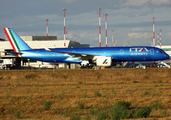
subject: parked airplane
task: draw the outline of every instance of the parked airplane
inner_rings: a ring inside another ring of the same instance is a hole
[[[98,66],[111,66],[112,62],[121,61],[157,61],[162,60],[169,59],[170,56],[167,54],[161,49],[154,47],[143,46],[121,47],[100,47],[80,48],[49,48],[35,49],[31,49],[14,31],[10,28],[3,28],[7,36],[14,51],[15,52],[11,54],[18,56],[16,57],[21,57],[45,62],[56,63],[78,63],[83,65],[93,63],[97,65]]]

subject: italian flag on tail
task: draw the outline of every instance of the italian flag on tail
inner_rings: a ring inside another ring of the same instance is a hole
[[[31,49],[17,34],[10,28],[3,28],[5,33],[8,38],[13,49],[15,53],[21,53],[21,50],[27,50]],[[17,57],[21,57],[21,55],[20,54],[16,54]]]

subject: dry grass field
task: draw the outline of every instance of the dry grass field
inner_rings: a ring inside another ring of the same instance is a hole
[[[64,70],[60,69],[52,70],[12,70],[0,71],[0,119],[3,120],[26,119],[30,119],[32,120],[37,119],[48,120],[52,119],[61,120],[101,120],[105,119],[109,120],[112,119],[112,116],[116,116],[117,112],[121,111],[121,112],[117,114],[121,115],[125,109],[127,109],[128,114],[125,115],[124,119],[131,119],[156,120],[160,119],[163,120],[167,120],[171,119],[171,69],[130,69],[125,68],[121,69],[116,69],[94,70]],[[117,109],[123,108],[121,107],[117,108],[115,104],[120,101],[129,103],[130,107],[120,110]],[[144,112],[139,110],[142,108],[148,108],[148,113],[144,118],[138,117]],[[115,109],[118,111],[114,113],[114,112]]]

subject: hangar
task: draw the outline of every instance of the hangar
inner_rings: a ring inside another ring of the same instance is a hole
[[[40,68],[69,68],[74,69],[79,65],[73,64],[60,63],[52,64],[44,62],[31,60],[23,58],[16,57],[3,52],[1,52],[0,55],[1,59],[13,59],[14,61],[14,67],[17,68],[31,67]],[[20,36],[20,38],[24,40],[30,47],[34,49],[43,48],[64,48],[64,40],[57,40],[57,36]],[[6,38],[6,40],[2,39],[1,38],[0,45],[0,51],[13,51],[13,50],[10,43]],[[81,47],[90,47],[90,45],[88,44],[81,44],[78,42],[77,42],[70,40],[65,40],[66,42],[66,47],[70,48]]]

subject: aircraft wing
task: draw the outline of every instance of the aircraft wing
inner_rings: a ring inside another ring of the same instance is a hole
[[[84,54],[76,53],[63,52],[59,52],[59,53],[68,54],[70,56],[83,60],[93,59],[93,58],[95,55]]]
[[[63,54],[67,54],[69,56],[77,58],[81,60],[88,60],[91,59],[89,60],[93,59],[93,58],[95,55],[86,54],[76,53],[72,52],[68,52],[54,51],[47,48],[45,50],[52,52],[62,53]],[[96,55],[96,56],[97,56],[98,55]]]

